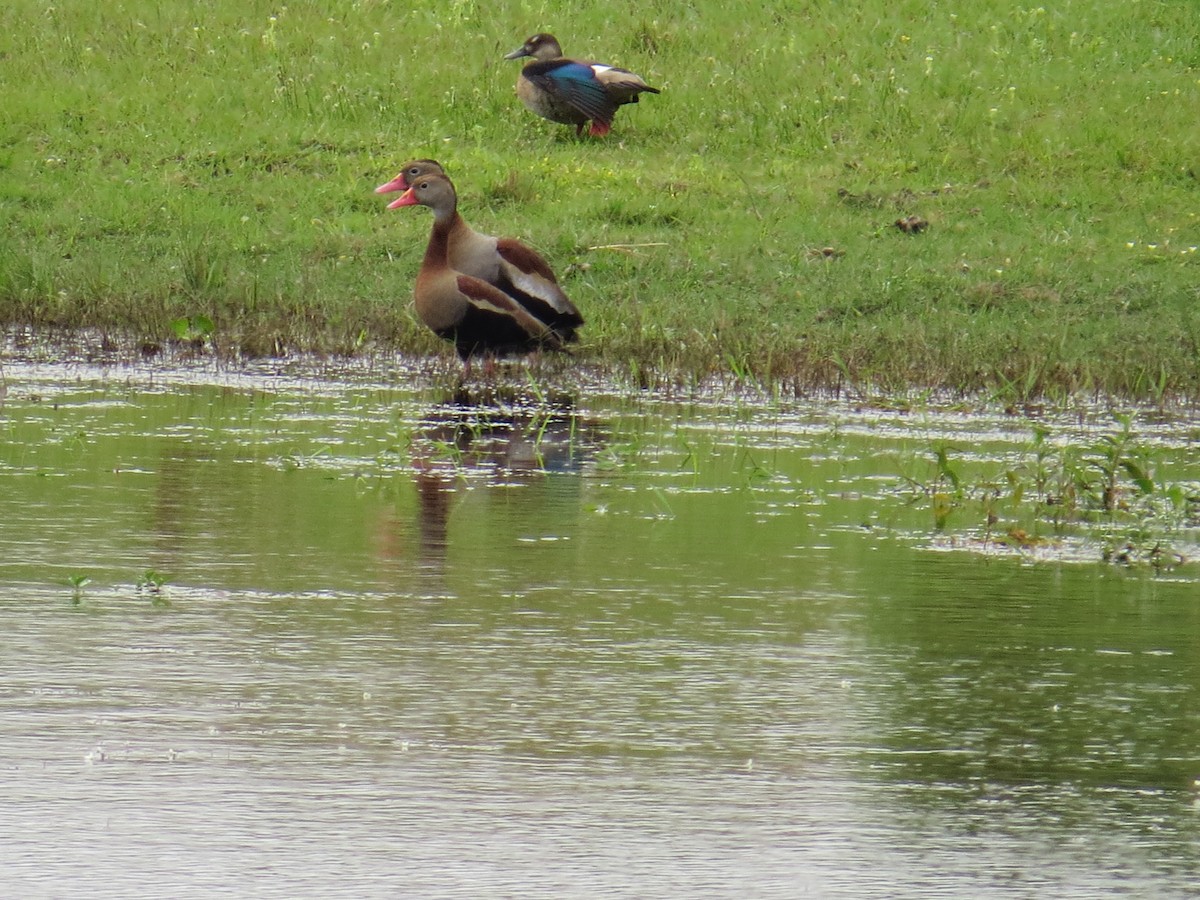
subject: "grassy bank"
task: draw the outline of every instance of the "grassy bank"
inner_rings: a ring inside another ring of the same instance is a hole
[[[408,298],[430,223],[424,210],[387,211],[372,189],[412,156],[439,157],[457,180],[465,216],[479,228],[521,236],[545,250],[588,320],[580,355],[616,367],[698,374],[719,371],[815,386],[842,382],[993,390],[1003,397],[1095,390],[1131,395],[1200,394],[1200,55],[1193,2],[1078,0],[1029,9],[993,0],[953,3],[868,0],[849,5],[769,1],[736,8],[720,4],[542,3],[236,2],[169,4],[154,0],[54,4],[12,0],[0,10],[0,212],[0,323],[93,328],[152,341],[166,340],[181,317],[211,318],[217,347],[258,353],[297,349],[353,352],[380,346],[447,354],[415,321]],[[512,93],[518,65],[500,57],[539,29],[554,30],[569,53],[629,66],[664,91],[620,112],[608,139],[584,140],[524,112]],[[913,215],[929,226],[908,234],[893,223]]]

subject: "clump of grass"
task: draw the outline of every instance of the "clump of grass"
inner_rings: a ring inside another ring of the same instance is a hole
[[[170,600],[165,589],[172,579],[171,575],[152,569],[146,569],[138,578],[135,585],[135,589],[138,594],[146,593],[154,607],[170,607]]]
[[[169,340],[180,318],[207,316],[224,349],[252,352],[441,351],[407,309],[428,223],[388,212],[370,190],[414,155],[441,158],[460,186],[467,216],[479,229],[519,236],[547,250],[588,321],[579,355],[617,369],[688,378],[716,372],[803,388],[920,385],[989,393],[1015,405],[1037,396],[1103,392],[1163,399],[1200,394],[1200,220],[1195,209],[1200,141],[1191,113],[1200,102],[1193,12],[1187,5],[1075,3],[1061,8],[986,5],[966,11],[877,0],[804,9],[776,0],[737,9],[708,2],[633,16],[593,0],[545,5],[536,27],[512,9],[457,4],[430,10],[365,3],[343,10],[217,0],[199,17],[192,8],[132,0],[117,7],[10,2],[0,9],[0,52],[10,86],[0,118],[0,324],[99,329],[145,343]],[[525,113],[512,94],[518,67],[499,58],[533,27],[553,28],[570,52],[632,67],[664,92],[622,110],[609,139],[588,141]]]
[[[82,604],[85,589],[92,581],[91,577],[81,574],[76,573],[69,576],[66,581],[67,586],[71,588],[71,602],[73,606],[78,606]]]

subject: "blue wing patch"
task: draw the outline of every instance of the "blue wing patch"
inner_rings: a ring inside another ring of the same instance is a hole
[[[539,88],[573,107],[588,118],[610,122],[617,106],[603,84],[598,81],[592,68],[585,64],[572,61],[551,60],[543,63],[535,63],[525,67],[522,74]]]

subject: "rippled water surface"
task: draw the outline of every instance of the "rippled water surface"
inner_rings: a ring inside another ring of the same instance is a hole
[[[1030,422],[1005,416],[883,413],[840,403],[760,403],[718,392],[682,400],[585,385],[551,393],[532,378],[457,395],[402,363],[342,369],[225,370],[211,365],[105,367],[6,361],[0,415],[0,867],[9,896],[177,896],[906,897],[1189,896],[1200,881],[1200,592],[1193,563],[1167,572],[1113,567],[1083,553],[978,553],[971,528],[936,529],[927,503],[911,503],[904,480],[939,441],[986,463],[1029,446]],[[1188,425],[1142,422],[1177,479],[1199,478]]]

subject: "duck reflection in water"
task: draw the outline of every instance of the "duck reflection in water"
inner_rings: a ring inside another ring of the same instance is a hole
[[[420,567],[444,572],[449,544],[449,523],[453,509],[469,502],[485,522],[493,515],[504,515],[505,533],[544,535],[544,530],[562,527],[575,519],[580,509],[585,466],[603,444],[605,431],[601,423],[578,414],[573,396],[562,394],[532,398],[493,386],[472,392],[462,387],[423,417],[411,440],[411,457],[418,502],[416,518]]]

